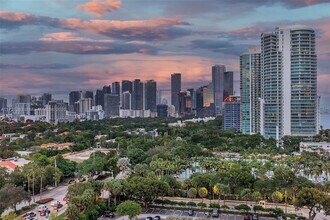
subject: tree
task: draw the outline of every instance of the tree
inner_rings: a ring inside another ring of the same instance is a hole
[[[115,197],[115,207],[117,204],[117,196],[121,194],[123,192],[124,188],[127,183],[126,180],[122,179],[114,179],[106,183],[107,186],[106,187]]]
[[[188,191],[187,196],[188,194],[188,197],[192,199],[192,202],[195,197],[196,199],[197,193],[198,193],[196,188],[190,188]]]
[[[128,200],[119,205],[116,209],[117,212],[121,215],[126,216],[126,214],[129,218],[131,220],[138,215],[142,213],[142,209],[140,205],[134,201]]]
[[[16,213],[13,211],[9,212],[8,214],[4,215],[1,216],[1,219],[4,220],[17,220],[18,219]]]
[[[131,172],[130,165],[131,167],[130,160],[129,158],[120,158],[117,163],[117,165],[125,178],[129,176]]]
[[[68,219],[73,220],[79,220],[80,218],[79,211],[75,205],[71,204],[69,204],[67,209],[66,211],[66,215]]]
[[[21,187],[16,187],[15,185],[11,184],[7,184],[2,188],[0,190],[0,205],[1,209],[5,209],[4,210],[0,210],[0,214],[3,211],[8,208],[11,207],[16,211],[16,205],[21,202],[24,201],[30,201],[31,198],[27,192]]]
[[[273,203],[280,203],[282,201],[284,197],[282,193],[278,191],[274,191],[276,192],[273,192],[271,196]]]
[[[203,201],[203,200],[206,196],[207,198],[208,192],[208,190],[204,187],[203,187],[198,190],[198,194],[202,199],[202,203]]]
[[[248,198],[250,198],[251,194],[251,189],[247,188],[246,188],[242,190],[240,194],[241,198],[242,198],[246,201],[246,205],[247,203]]]
[[[302,188],[297,194],[294,205],[295,205],[295,207],[299,209],[304,207],[305,205],[309,210],[309,219],[312,220],[315,218],[316,214],[322,210],[322,201],[325,201],[325,196],[322,192],[315,188]]]
[[[251,194],[251,198],[257,203],[258,203],[258,201],[262,199],[262,196],[260,192],[256,191],[255,191]]]

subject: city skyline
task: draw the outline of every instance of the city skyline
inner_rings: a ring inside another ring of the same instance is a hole
[[[196,88],[212,80],[210,65],[225,65],[227,69],[234,72],[235,92],[239,95],[239,54],[260,45],[260,33],[270,32],[277,26],[296,24],[308,25],[315,28],[318,59],[318,90],[323,106],[330,101],[330,89],[327,85],[330,78],[329,70],[330,31],[327,25],[330,21],[330,17],[327,13],[330,5],[327,1],[279,1],[275,4],[270,1],[229,4],[226,0],[222,2],[209,0],[207,5],[196,1],[191,1],[187,10],[184,1],[161,1],[163,2],[145,1],[139,6],[137,1],[105,1],[119,3],[114,7],[93,9],[89,7],[88,0],[70,2],[58,0],[46,5],[46,1],[39,0],[28,3],[13,1],[7,2],[1,1],[0,23],[2,36],[1,48],[2,60],[0,64],[1,72],[1,81],[0,96],[13,96],[19,93],[32,94],[53,93],[54,97],[75,90],[94,90],[102,86],[126,78],[132,80],[136,78],[143,80],[154,79],[160,89],[170,89],[170,74],[177,72],[182,73],[182,89]],[[244,9],[242,16],[231,15],[236,11]],[[101,0],[89,2],[106,2]]]

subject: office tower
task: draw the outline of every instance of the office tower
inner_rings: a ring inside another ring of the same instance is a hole
[[[318,101],[317,92],[317,65],[315,45],[315,33],[313,29],[303,26],[290,26],[292,27],[277,28],[271,33],[263,33],[261,36],[261,69],[263,82],[262,93],[264,104],[264,133],[265,137],[272,137],[279,141],[282,137],[287,135],[296,136],[314,136],[317,132],[317,105]]]
[[[175,111],[178,112],[179,112],[179,98],[178,96],[181,91],[181,73],[173,73],[171,76],[171,104],[175,107]]]
[[[205,86],[203,87],[201,87],[196,90],[196,106],[197,114],[199,110],[203,109],[204,105],[203,90]]]
[[[52,100],[52,94],[48,93],[44,93],[41,98],[42,104],[44,106],[48,104],[48,102]]]
[[[132,100],[132,109],[135,110],[142,110],[143,108],[143,92],[144,88],[143,84],[140,79],[135,79],[133,83]]]
[[[107,86],[106,85],[102,87],[104,88],[102,89],[104,94],[111,94],[111,86],[109,86],[111,85]]]
[[[133,86],[132,82],[128,80],[122,80],[122,93],[126,92],[127,91],[132,94],[132,90]]]
[[[104,108],[104,94],[103,90],[96,90],[95,96],[94,99],[94,105],[97,106],[99,105],[103,107],[101,108]]]
[[[247,52],[240,54],[240,77],[241,111],[241,132],[244,134],[252,134],[259,133],[263,134],[263,130],[261,121],[263,116],[260,111],[262,106],[260,105],[261,91],[261,70],[260,53],[260,49],[256,48],[252,48]]]
[[[152,112],[156,112],[157,110],[156,105],[157,87],[157,83],[153,80],[147,80],[145,83],[144,87],[145,99],[145,110],[149,110]]]
[[[240,131],[240,97],[238,96],[228,96],[223,102],[223,126],[224,130],[230,130],[234,129],[235,130]]]
[[[161,118],[168,117],[168,106],[164,104],[158,104],[157,107],[157,117],[163,117]]]
[[[79,114],[85,114],[88,110],[92,109],[93,103],[93,99],[89,98],[83,98],[78,101],[79,105]]]
[[[211,107],[214,102],[214,88],[213,83],[210,83],[204,87],[203,90],[203,107]]]
[[[179,96],[179,109],[178,113],[183,116],[186,115],[188,115],[192,113],[192,99],[189,91],[184,91],[186,92],[180,92],[178,98]]]
[[[121,98],[122,96],[121,101],[121,109],[126,110],[131,110],[131,93],[128,91],[126,91],[122,93]]]
[[[76,104],[79,101],[80,97],[80,92],[78,91],[71,91],[69,94],[69,111],[73,111],[77,113],[79,113],[78,108]]]
[[[216,66],[212,66],[212,74],[213,92],[214,100],[215,112],[215,116],[216,116],[222,115],[222,104],[224,97],[224,73],[226,70],[224,65],[214,65]]]
[[[186,90],[190,92],[190,94],[192,101],[192,109],[195,110],[196,110],[196,90],[192,88]]]
[[[106,117],[110,117],[119,116],[120,100],[120,96],[115,94],[105,94],[104,97],[104,116]]]
[[[113,82],[112,85],[112,94],[119,95],[120,95],[121,91],[120,93],[120,83],[118,82]]]
[[[17,102],[20,103],[31,103],[31,95],[29,95],[19,94],[17,97]]]
[[[7,113],[7,99],[6,99],[2,97],[0,97],[0,113]]]
[[[49,101],[45,108],[46,110],[46,120],[48,123],[57,124],[57,123],[65,120],[66,118],[67,103],[65,103],[62,101]]]
[[[162,104],[163,104],[162,101],[162,90],[157,90],[156,99],[156,103],[157,105]]]
[[[93,98],[93,91],[80,91],[80,99],[89,98],[93,100],[94,96]]]
[[[228,72],[224,72],[224,86],[223,84],[224,88],[223,97],[225,99],[230,96],[234,95],[234,91],[233,86],[234,88],[233,81],[233,72],[229,71]]]

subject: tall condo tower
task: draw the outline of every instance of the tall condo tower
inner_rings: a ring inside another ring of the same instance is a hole
[[[222,103],[224,99],[224,73],[226,70],[225,66],[223,65],[216,65],[212,66],[212,73],[213,93],[214,97],[215,115],[217,116],[222,115]]]
[[[175,111],[178,112],[179,110],[179,95],[181,91],[181,73],[173,73],[171,76],[171,103],[174,107],[175,105]]]
[[[317,91],[317,60],[315,46],[315,31],[311,28],[304,26],[292,26],[290,27],[276,28],[273,32],[261,34],[261,69],[263,81],[262,90],[264,102],[264,135],[267,137],[272,137],[278,140],[287,135],[296,136],[313,136],[318,132],[317,119],[318,114],[317,109],[318,102]]]

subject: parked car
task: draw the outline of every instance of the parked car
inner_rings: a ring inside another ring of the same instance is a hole
[[[219,210],[217,209],[213,209],[212,213],[212,217],[217,218],[219,217]]]
[[[209,212],[204,212],[205,217],[207,218],[211,217],[211,213]]]
[[[193,216],[194,214],[194,210],[189,210],[188,213],[189,216]]]
[[[45,205],[39,205],[37,210],[39,211],[37,212],[41,212],[46,210],[47,208],[47,206]]]
[[[151,217],[146,217],[146,219],[144,220],[153,220],[153,218]]]
[[[109,211],[105,211],[103,215],[103,217],[108,218],[114,218],[115,216],[115,214],[114,213]]]
[[[50,213],[50,211],[47,207],[47,209],[41,212],[40,211],[40,216],[46,216],[48,212],[49,215]]]
[[[250,216],[251,215],[248,214],[244,215],[244,220],[250,220]]]
[[[23,219],[26,220],[31,220],[29,219],[33,218],[37,216],[37,213],[32,211],[30,212],[28,212],[23,215]]]
[[[259,219],[257,214],[253,214],[251,219],[254,220],[258,220]]]
[[[63,204],[62,204],[58,201],[55,202],[50,205],[56,210],[61,208],[62,206],[63,208]]]
[[[156,216],[152,219],[155,220],[161,220],[161,217],[160,216]]]

